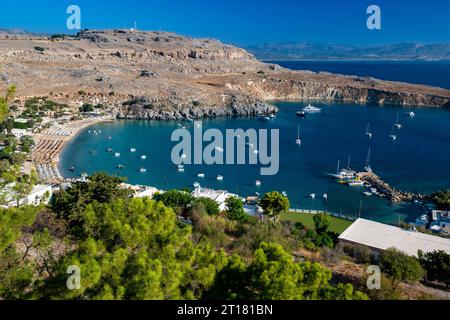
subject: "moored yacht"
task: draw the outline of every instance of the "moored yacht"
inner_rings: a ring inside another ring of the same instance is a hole
[[[309,105],[305,107],[304,106],[303,111],[307,113],[313,113],[320,112],[323,110],[320,108],[315,107],[310,104],[307,104]]]
[[[217,181],[223,181],[224,177],[222,175],[218,175],[217,177]]]

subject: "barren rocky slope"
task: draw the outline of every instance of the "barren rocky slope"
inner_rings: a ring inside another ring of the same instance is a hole
[[[275,111],[270,100],[301,99],[326,99],[330,100],[438,107],[450,107],[450,91],[438,88],[383,81],[374,79],[315,73],[304,71],[292,71],[273,65],[262,63],[244,50],[209,39],[194,39],[164,32],[147,32],[125,30],[83,31],[77,37],[49,39],[44,37],[10,38],[0,36],[0,89],[15,83],[22,102],[25,97],[42,96],[77,107],[84,102],[108,104],[115,107],[119,117],[169,119],[184,117],[197,117],[241,114],[245,115]]]

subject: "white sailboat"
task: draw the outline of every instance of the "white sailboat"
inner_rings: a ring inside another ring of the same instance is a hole
[[[398,140],[397,139],[397,136],[394,131],[394,125],[392,128],[391,134],[389,135],[389,139],[390,138],[394,141]]]
[[[365,135],[369,137],[371,139],[373,135],[370,131],[370,123],[368,123]]]
[[[301,145],[300,132],[300,125],[298,125],[298,134],[296,142],[296,143],[299,147]]]
[[[365,170],[369,173],[372,173],[372,169],[370,165],[371,157],[371,147],[369,147],[369,149],[367,157],[365,166]]]
[[[399,117],[400,113],[398,111],[396,121],[394,125],[394,127],[398,128],[396,129],[401,129],[402,127],[402,125],[399,121]]]

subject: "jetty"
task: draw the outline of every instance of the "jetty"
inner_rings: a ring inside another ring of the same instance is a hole
[[[424,198],[424,196],[420,194],[411,193],[398,190],[390,186],[387,182],[383,181],[380,177],[373,172],[357,172],[357,177],[367,185],[377,189],[381,197],[387,197],[390,201],[394,203],[406,201],[420,200]]]

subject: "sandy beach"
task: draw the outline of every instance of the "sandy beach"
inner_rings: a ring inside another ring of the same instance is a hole
[[[114,120],[112,116],[101,116],[70,122],[63,124],[56,124],[42,132],[31,134],[36,144],[31,154],[31,159],[35,166],[40,179],[44,182],[54,184],[61,183],[64,179],[60,173],[58,167],[60,156],[67,142],[73,138],[82,130],[87,127],[100,122],[110,121]]]

